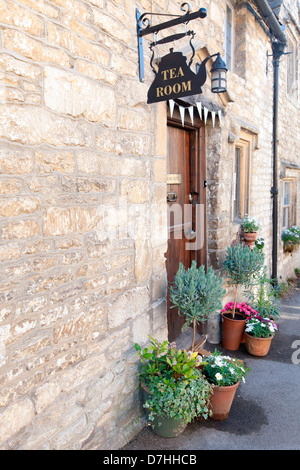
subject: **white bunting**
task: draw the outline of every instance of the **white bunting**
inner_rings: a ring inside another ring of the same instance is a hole
[[[196,102],[196,104],[198,111],[200,119],[202,120],[202,103],[200,102]]]
[[[222,122],[222,112],[220,109],[218,112],[219,122],[220,120],[220,126]]]
[[[205,106],[204,108],[204,123],[206,124],[208,114],[208,110]]]
[[[185,108],[180,106],[179,107],[181,117],[182,125],[183,126],[184,126],[185,110]]]
[[[174,107],[175,103],[174,100],[169,100],[170,111],[171,117],[172,119],[173,115]]]
[[[190,106],[188,109],[192,123],[193,126],[194,123],[194,110],[193,106]]]
[[[212,119],[213,128],[215,125],[215,114],[217,114],[213,111],[211,111]]]

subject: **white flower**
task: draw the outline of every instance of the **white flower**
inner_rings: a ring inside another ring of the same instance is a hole
[[[216,373],[215,376],[218,381],[222,380],[223,378],[223,377],[220,373]]]
[[[222,358],[218,357],[215,359],[215,363],[217,366],[221,366],[223,365],[223,361]]]
[[[243,376],[242,379],[243,383],[245,383],[245,378]]]
[[[231,373],[232,374],[236,373],[235,372],[233,368],[229,368],[229,370]]]

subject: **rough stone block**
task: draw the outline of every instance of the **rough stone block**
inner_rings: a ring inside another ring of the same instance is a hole
[[[54,67],[45,67],[45,88],[44,97],[46,106],[55,111],[64,114],[69,114],[75,117],[82,116],[91,121],[103,122],[107,125],[113,124],[116,117],[116,109],[115,96],[113,90],[109,87],[104,86],[94,81]]]

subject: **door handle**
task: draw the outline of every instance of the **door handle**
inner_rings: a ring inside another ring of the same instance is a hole
[[[168,192],[167,195],[167,202],[175,202],[177,199],[177,194],[174,192]]]
[[[189,200],[191,204],[196,204],[198,203],[198,199],[199,193],[194,191],[195,192],[190,192],[189,195]],[[195,198],[196,195],[196,200]]]

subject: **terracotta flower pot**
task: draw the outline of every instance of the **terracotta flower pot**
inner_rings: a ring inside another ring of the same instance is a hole
[[[265,356],[268,354],[273,336],[266,338],[259,338],[249,335],[246,331],[245,336],[245,347],[249,354],[256,356]]]
[[[287,241],[286,243],[285,241],[283,248],[284,248],[284,252],[292,253],[292,252],[296,251],[299,245],[299,244],[294,243],[289,241]]]
[[[217,420],[223,420],[227,418],[229,414],[231,407],[235,394],[240,382],[237,382],[236,384],[229,386],[219,386],[221,387],[215,386],[213,388],[213,393],[211,397],[210,404],[210,408],[212,412],[212,419]]]
[[[255,241],[257,237],[257,233],[255,232],[243,232],[243,236],[246,243],[249,247],[253,247],[255,245]]]
[[[233,319],[230,312],[221,312],[222,322],[222,344],[225,349],[232,350],[236,350],[238,349],[243,338],[245,328],[246,320],[246,316],[240,313],[235,313],[235,318]]]

